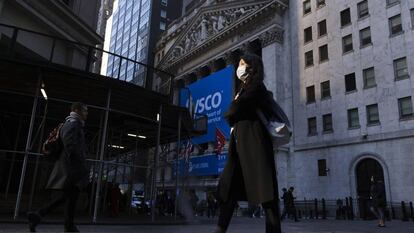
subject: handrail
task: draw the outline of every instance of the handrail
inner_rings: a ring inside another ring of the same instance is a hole
[[[114,53],[100,48],[95,46],[63,38],[55,36],[50,35],[45,33],[33,31],[33,30],[23,28],[2,23],[0,23],[0,26],[10,28],[14,30],[16,30],[16,35],[18,31],[22,31],[42,36],[53,39],[53,40],[57,40],[73,44],[74,45],[83,46],[88,48],[89,49],[93,49],[97,51],[103,52],[113,56],[118,57],[122,60],[133,62],[139,65],[145,66],[145,67],[164,74],[174,79],[175,75],[165,71],[141,62]],[[13,44],[16,41],[12,41]],[[87,61],[90,62],[90,60]]]

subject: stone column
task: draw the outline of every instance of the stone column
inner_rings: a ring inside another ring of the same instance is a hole
[[[262,57],[264,65],[264,71],[265,77],[264,82],[266,86],[269,90],[273,92],[275,98],[279,100],[285,95],[285,88],[287,80],[285,79],[289,73],[288,66],[289,68],[290,61],[286,55],[282,45],[283,41],[283,31],[278,28],[273,28],[259,36],[260,38],[262,46]]]

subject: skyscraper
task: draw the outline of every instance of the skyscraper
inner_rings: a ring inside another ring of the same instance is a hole
[[[166,0],[157,1],[143,0],[119,0],[119,5],[113,16],[112,27],[112,32],[110,42],[110,52],[120,55],[129,59],[138,61],[144,64],[153,65],[153,48],[161,33],[165,30],[170,21],[181,15],[181,3],[173,2],[169,2]],[[118,57],[109,56],[107,71],[107,76],[109,76],[130,82],[143,87],[151,87],[151,79],[147,78],[151,75],[151,71],[144,66],[140,65],[135,65],[127,60],[123,60]]]

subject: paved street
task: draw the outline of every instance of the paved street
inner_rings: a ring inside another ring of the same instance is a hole
[[[414,222],[409,222],[393,221],[387,223],[387,228],[378,228],[375,221],[351,221],[319,220],[317,221],[303,221],[298,223],[290,222],[284,222],[283,229],[284,233],[414,233]],[[111,232],[124,233],[122,232],[149,233],[209,233],[213,232],[215,226],[213,221],[202,219],[198,223],[186,225],[163,225],[159,226],[155,225],[79,225],[80,232]],[[228,232],[231,233],[247,233],[264,232],[264,219],[234,218]],[[28,232],[26,224],[0,224],[0,232]],[[37,229],[41,232],[62,232],[62,226],[58,225],[42,225]]]

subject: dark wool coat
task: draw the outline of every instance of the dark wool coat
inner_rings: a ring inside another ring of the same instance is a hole
[[[262,203],[273,200],[278,196],[277,189],[276,172],[272,141],[270,135],[258,117],[256,111],[259,107],[264,114],[269,119],[282,117],[288,119],[284,113],[280,113],[281,109],[273,99],[272,93],[267,90],[263,83],[260,82],[252,85],[248,88],[242,91],[239,97],[233,101],[229,109],[225,114],[225,118],[233,129],[229,143],[228,161],[220,177],[218,190],[219,198],[223,201],[228,201],[229,195],[238,200],[246,200],[254,204]]]
[[[371,205],[376,208],[382,207],[382,208],[386,207],[386,199],[385,188],[383,183],[375,183],[371,185],[370,190],[370,195],[372,199],[371,201]]]
[[[87,175],[88,171],[85,158],[86,150],[85,138],[82,124],[79,120],[69,119],[63,125],[60,132],[60,138],[63,144],[63,149],[58,159],[55,163],[47,184],[45,189],[59,190],[70,189],[76,186],[80,187]]]

